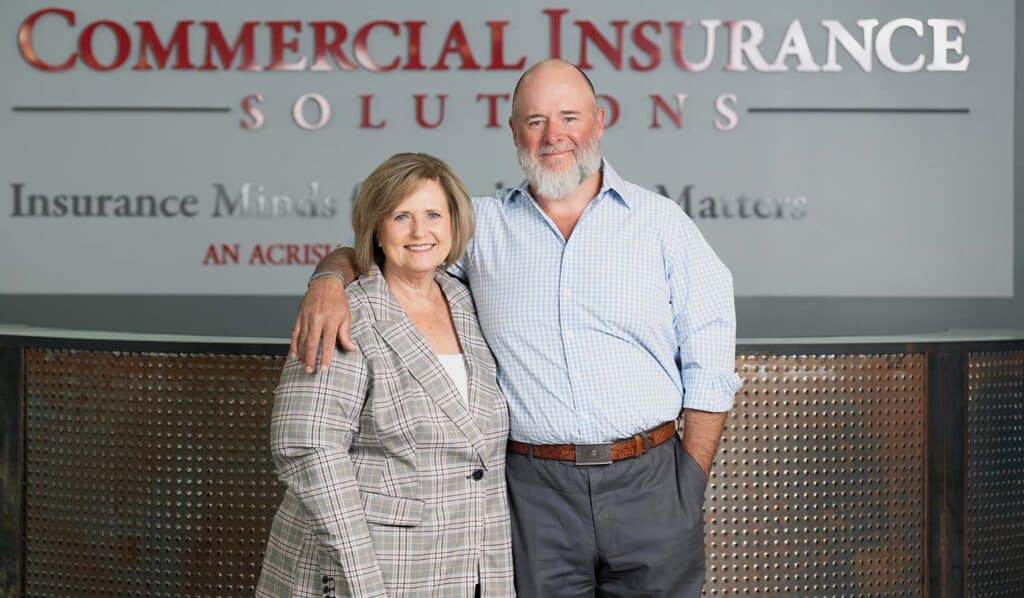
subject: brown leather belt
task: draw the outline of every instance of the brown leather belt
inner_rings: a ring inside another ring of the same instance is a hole
[[[534,445],[510,440],[507,446],[509,452],[536,458],[566,461],[572,461],[579,465],[603,465],[630,458],[641,456],[647,451],[677,437],[676,421],[672,420],[653,429],[626,439],[607,444],[583,445],[562,444],[556,445]]]

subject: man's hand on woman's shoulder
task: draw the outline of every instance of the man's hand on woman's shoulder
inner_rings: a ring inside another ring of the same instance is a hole
[[[289,354],[298,356],[305,365],[307,373],[316,372],[318,350],[322,347],[321,363],[330,364],[337,342],[344,351],[352,351],[356,348],[351,338],[351,317],[343,280],[353,281],[357,274],[354,264],[354,251],[350,248],[340,248],[323,258],[317,268],[317,272],[334,271],[343,276],[321,276],[311,280],[302,301],[292,330]]]

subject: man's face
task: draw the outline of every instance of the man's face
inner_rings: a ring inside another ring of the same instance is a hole
[[[588,176],[600,168],[599,140],[603,134],[604,111],[595,105],[594,97],[588,85],[572,67],[562,68],[558,65],[531,74],[521,85],[510,124],[520,163],[535,193],[549,199],[560,199],[576,188]]]

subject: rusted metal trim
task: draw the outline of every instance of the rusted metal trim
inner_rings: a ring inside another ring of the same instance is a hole
[[[940,351],[929,354],[928,361],[927,465],[928,469],[926,521],[926,595],[933,597],[964,596],[964,499],[966,434],[967,430],[966,412],[967,352]]]
[[[4,407],[0,411],[0,427],[3,431],[3,440],[0,446],[0,483],[2,487],[0,494],[0,594],[7,596],[23,596],[24,569],[24,418],[22,349],[16,347],[0,347],[0,403]]]

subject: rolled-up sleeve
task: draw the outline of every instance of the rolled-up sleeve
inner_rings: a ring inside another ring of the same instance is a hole
[[[673,313],[673,324],[679,347],[678,361],[683,389],[683,408],[714,412],[728,411],[733,406],[735,394],[743,384],[735,372],[735,348],[736,326],[734,295],[731,273],[714,252],[693,223],[679,210],[669,236],[665,241],[666,270],[669,282]]]
[[[386,596],[384,583],[374,550],[348,450],[366,397],[368,376],[365,360],[359,352],[337,351],[329,368],[319,368],[317,375],[306,374],[300,361],[289,357],[276,390],[271,427],[271,452],[280,478],[301,502],[307,511],[311,529],[338,569],[335,573],[338,594],[353,596]]]

